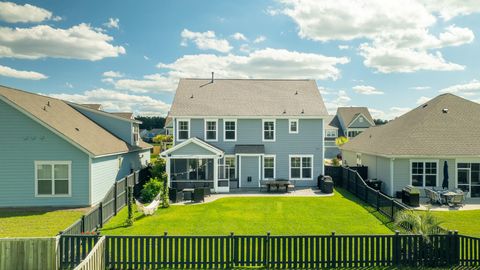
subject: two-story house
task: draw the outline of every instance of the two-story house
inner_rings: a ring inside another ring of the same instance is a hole
[[[231,188],[260,187],[260,179],[288,179],[295,182],[297,186],[315,186],[317,176],[323,173],[324,148],[323,144],[324,128],[324,118],[328,114],[315,81],[311,80],[214,79],[181,79],[178,86],[169,115],[172,120],[174,138],[174,147],[161,153],[166,162],[170,187],[181,188],[202,185],[208,185],[217,192],[228,192]]]
[[[151,146],[143,142],[139,137],[139,121],[132,119],[132,115],[127,113],[114,114],[101,111],[99,105],[92,104],[82,105],[6,87],[0,85],[0,207],[37,206],[86,206],[93,205],[101,201],[114,182],[147,165],[149,161]]]
[[[339,128],[340,126],[339,121],[337,115],[330,115],[325,118],[325,132],[324,136],[325,158],[328,159],[332,159],[336,157],[341,152],[339,148],[336,144],[336,139],[340,136],[339,133]]]
[[[374,121],[367,107],[338,107],[336,115],[338,120],[339,136],[344,136],[348,138],[352,138],[363,132],[366,129],[375,125]]]

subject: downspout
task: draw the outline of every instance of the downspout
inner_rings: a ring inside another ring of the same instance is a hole
[[[395,158],[391,158],[390,161],[390,185],[391,183],[390,188],[390,194],[393,198],[394,194],[394,162]]]

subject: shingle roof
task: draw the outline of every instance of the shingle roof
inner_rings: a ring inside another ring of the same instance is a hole
[[[124,118],[130,120],[134,119],[133,117],[133,113],[131,112],[111,112],[111,114]]]
[[[389,156],[480,156],[480,137],[479,133],[480,127],[480,104],[462,98],[451,94],[443,94],[399,117],[384,125],[371,127],[341,147],[342,149],[359,152]],[[449,110],[445,114],[444,109]]]
[[[367,120],[371,123],[374,123],[373,119],[367,107],[338,107],[337,112],[337,116],[341,117],[343,119],[344,123],[347,127],[351,124],[360,113],[364,115]]]
[[[337,129],[341,126],[340,125],[338,121],[338,117],[335,115],[330,115],[325,118],[325,129]]]
[[[314,80],[273,80],[239,79],[215,79],[213,83],[208,79],[181,79],[178,86],[176,93],[169,115],[174,117],[189,116],[300,116],[324,116],[328,114],[317,86]]]
[[[139,146],[133,146],[120,139],[97,124],[72,107],[65,101],[58,99],[31,93],[24,91],[0,86],[0,98],[2,97],[45,125],[56,131],[88,152],[95,156],[105,155],[149,148],[152,147],[141,140]]]
[[[101,104],[79,104],[81,105],[88,108],[96,110],[100,110],[102,106]]]

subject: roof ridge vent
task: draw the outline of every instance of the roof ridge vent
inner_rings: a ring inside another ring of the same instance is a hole
[[[422,105],[422,108],[424,108],[428,106],[428,103],[426,103]]]
[[[448,114],[448,108],[444,108],[443,107],[442,112],[446,114],[447,112]]]

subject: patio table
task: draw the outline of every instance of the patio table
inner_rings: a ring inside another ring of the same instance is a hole
[[[185,188],[182,190],[184,195],[184,200],[193,200],[193,196],[194,190],[193,188]]]
[[[449,204],[453,197],[458,194],[459,193],[457,193],[450,191],[445,191],[447,192],[440,193],[444,200],[445,204]]]

